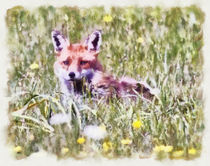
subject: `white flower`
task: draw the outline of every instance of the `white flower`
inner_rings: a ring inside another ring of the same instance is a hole
[[[102,139],[106,136],[107,133],[105,127],[101,126],[91,125],[87,126],[84,128],[84,135],[85,135],[90,138],[97,140]]]
[[[59,113],[54,115],[50,118],[49,123],[52,125],[56,125],[69,122],[70,118],[69,114],[68,114]]]

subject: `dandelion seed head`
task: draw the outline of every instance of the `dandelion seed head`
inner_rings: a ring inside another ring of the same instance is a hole
[[[89,138],[91,138],[95,140],[99,140],[104,138],[107,134],[105,126],[100,126],[92,125],[88,125],[90,126],[86,126],[84,129],[84,135],[85,135]]]
[[[65,123],[69,122],[70,118],[69,114],[67,114],[59,113],[54,115],[49,119],[49,123],[52,125],[56,125]]]

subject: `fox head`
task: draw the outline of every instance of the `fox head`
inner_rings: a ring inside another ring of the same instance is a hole
[[[100,30],[96,30],[91,34],[88,36],[86,40],[80,43],[71,44],[69,41],[60,31],[54,30],[51,35],[55,51],[57,55],[56,58],[57,59],[54,64],[54,71],[57,77],[66,81],[75,81],[80,80],[84,77],[90,80],[93,75],[93,71],[97,70],[101,71],[103,69],[102,68],[97,59],[97,57],[99,53],[100,46],[102,41],[101,32]]]

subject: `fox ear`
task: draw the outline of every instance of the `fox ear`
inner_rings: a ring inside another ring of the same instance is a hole
[[[95,31],[90,35],[88,37],[85,42],[89,51],[91,50],[95,51],[99,51],[100,46],[102,42],[102,39],[101,30],[97,30]]]
[[[61,50],[69,45],[69,42],[67,38],[63,36],[61,32],[57,30],[53,30],[51,34],[52,39],[55,51],[58,52],[62,51]]]

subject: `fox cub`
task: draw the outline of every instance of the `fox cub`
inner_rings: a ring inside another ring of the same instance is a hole
[[[109,98],[114,96],[122,98],[123,97],[137,97],[138,93],[148,100],[152,100],[154,96],[152,89],[146,83],[138,81],[128,77],[124,77],[120,79],[117,79],[110,75],[105,73],[100,63],[97,58],[99,54],[100,46],[102,42],[102,35],[100,30],[96,30],[86,38],[86,40],[79,43],[72,44],[60,31],[54,30],[52,33],[52,39],[54,47],[56,54],[56,60],[54,64],[54,70],[55,74],[59,79],[61,86],[61,90],[64,95],[69,96],[70,94],[79,95],[85,94],[87,91],[91,93],[91,96]]]

